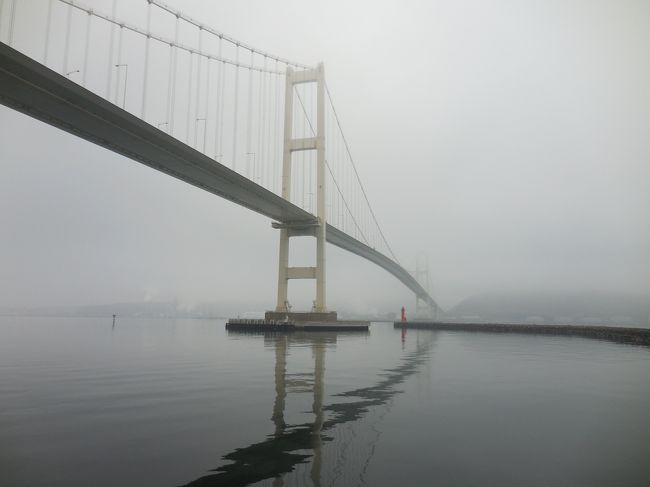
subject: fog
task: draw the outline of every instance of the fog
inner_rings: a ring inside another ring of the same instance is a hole
[[[495,291],[598,291],[650,294],[650,2],[639,0],[586,0],[349,2],[168,0],[169,4],[236,38],[276,54],[308,64],[324,61],[327,80],[364,185],[387,239],[405,268],[414,269],[417,254],[428,257],[433,296],[445,309],[474,294]],[[77,305],[137,301],[175,300],[188,304],[210,301],[249,300],[251,308],[273,308],[276,296],[278,235],[265,217],[4,107],[0,107],[0,306]],[[360,258],[328,246],[328,308],[394,309],[402,303],[413,305],[413,295],[388,273]],[[290,283],[290,301],[308,309],[314,296],[311,283]],[[29,24],[29,12],[45,2],[20,0],[18,20]],[[0,39],[6,43],[6,5],[0,25]],[[109,2],[83,2],[108,11]]]

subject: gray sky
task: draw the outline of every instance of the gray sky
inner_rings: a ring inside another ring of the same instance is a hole
[[[310,64],[324,61],[329,85],[366,189],[389,242],[404,265],[412,269],[418,252],[428,255],[434,296],[445,308],[477,292],[522,290],[650,292],[650,2],[621,0],[436,1],[370,2],[245,1],[229,2],[168,0],[188,14],[239,39],[283,56]],[[0,111],[0,306],[105,303],[123,301],[179,299],[182,303],[249,298],[272,308],[276,294],[278,236],[268,219],[3,107]],[[333,247],[328,248],[328,305],[364,308],[412,305],[412,294],[385,271]],[[37,28],[45,1],[21,0],[16,23]],[[303,308],[311,304],[312,284],[291,282],[290,299]],[[108,13],[110,1],[84,1]],[[5,42],[7,25],[5,5],[0,37]]]

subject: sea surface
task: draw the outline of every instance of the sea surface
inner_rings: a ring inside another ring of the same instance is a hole
[[[241,486],[245,485],[294,486],[642,486],[650,486],[650,349],[584,338],[412,330],[402,333],[390,324],[374,323],[369,333],[298,333],[283,335],[227,333],[221,320],[118,319],[114,328],[111,318],[66,318],[0,317],[0,486]]]

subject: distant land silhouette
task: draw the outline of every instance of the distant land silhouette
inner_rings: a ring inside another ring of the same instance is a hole
[[[487,293],[474,295],[465,299],[437,319],[442,321],[580,324],[650,327],[650,296],[638,294],[608,293],[580,293],[533,292],[529,293]],[[105,317],[112,317],[113,313],[121,317],[164,318],[201,318],[260,317],[265,309],[265,303],[237,302],[233,301],[223,302],[216,301],[193,304],[182,304],[176,301],[137,302],[74,306],[15,307],[0,307],[0,315],[11,316]],[[397,312],[383,310],[361,313],[342,307],[337,310],[340,316],[350,319],[368,319],[378,321],[392,321],[397,319]]]
[[[533,293],[488,293],[475,295],[465,299],[448,311],[448,316],[458,320],[470,321],[551,323],[568,324],[596,324],[626,326],[650,326],[650,296],[639,294],[607,293],[601,292],[579,293],[537,292]]]
[[[0,316],[85,317],[111,317],[114,313],[119,317],[144,318],[226,318],[237,317],[262,318],[265,310],[270,307],[268,303],[236,301],[221,302],[217,301],[192,304],[186,304],[175,301],[146,301],[92,305],[83,305],[23,307],[0,307]],[[391,311],[383,312],[378,311],[361,314],[355,311],[342,307],[337,309],[339,316],[349,319],[364,319],[388,321],[395,321],[397,314]]]

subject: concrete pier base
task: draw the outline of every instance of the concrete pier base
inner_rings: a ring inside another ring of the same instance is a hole
[[[231,318],[226,324],[226,329],[233,331],[276,332],[311,331],[348,331],[367,332],[370,324],[368,321],[348,320],[338,320],[337,312],[283,312],[267,311],[264,319],[239,319]]]
[[[320,322],[337,322],[337,311],[325,312],[287,312],[267,311],[265,314],[265,320],[301,322],[307,323]]]

